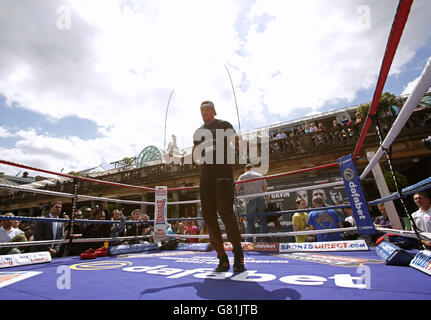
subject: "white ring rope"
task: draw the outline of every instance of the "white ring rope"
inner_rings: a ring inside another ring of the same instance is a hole
[[[343,185],[343,181],[338,181],[340,182],[327,183],[289,189],[279,190],[272,191],[254,194],[244,195],[240,195],[236,197],[239,199],[243,199],[253,197],[269,195],[273,194],[286,193],[315,189],[317,187],[322,188],[326,188]],[[19,186],[13,186],[4,184],[0,184],[0,188],[18,191],[37,193],[54,196],[73,198],[73,194],[66,193],[46,190],[36,189],[27,187]],[[112,202],[116,203],[137,204],[143,204],[154,205],[154,202],[150,202],[127,200],[91,196],[83,195],[78,195],[79,200],[80,199]],[[187,204],[192,204],[202,202],[199,200],[188,200],[184,201],[175,201],[167,202],[168,205]]]
[[[278,237],[293,236],[310,235],[325,234],[330,233],[358,231],[356,227],[349,227],[347,228],[342,228],[318,230],[297,231],[289,232],[249,234],[241,234],[242,238]],[[0,243],[0,247],[12,247],[35,246],[57,244],[64,244],[69,243],[69,240],[54,240],[38,241],[16,242],[8,242]],[[131,240],[151,238],[154,235],[144,235],[142,236],[116,237],[106,238],[94,238],[72,239],[72,243],[110,242],[125,240]],[[383,232],[410,238],[418,239],[415,233],[412,231],[376,227],[376,230]],[[191,239],[209,239],[209,235],[191,235],[169,234],[166,238]],[[225,239],[227,239],[227,235],[225,233],[221,235]],[[425,236],[431,237],[431,233],[425,233]]]
[[[408,98],[394,122],[391,128],[382,144],[360,176],[360,179],[363,180],[377,163],[382,156],[384,152],[383,150],[389,148],[390,146],[399,134],[404,127],[405,124],[410,117],[416,107],[420,102],[423,97],[431,86],[431,58],[429,58],[427,63],[423,71],[417,84],[414,89],[411,93]]]
[[[320,230],[314,230],[287,232],[272,233],[246,234],[241,234],[241,238],[262,237],[278,237],[289,236],[308,235],[323,234],[339,232],[346,232],[357,231],[357,227],[351,227],[347,228],[328,229]],[[10,242],[0,243],[0,247],[6,247],[29,246],[29,245],[34,246],[54,244],[62,244],[69,243],[68,239],[64,240],[56,240],[17,242]],[[146,235],[144,236],[114,237],[112,238],[94,238],[76,239],[72,239],[72,243],[81,243],[109,241],[128,240],[132,240],[153,237],[153,235]],[[186,234],[182,235],[178,234],[166,234],[167,238],[201,239],[209,239],[209,235],[190,235]],[[223,238],[227,238],[227,235],[225,233],[221,235]]]
[[[63,240],[47,240],[37,241],[15,242],[6,242],[0,243],[0,247],[12,247],[35,246],[47,245],[58,244],[68,244],[70,239],[65,239]],[[83,243],[104,242],[113,242],[123,240],[133,240],[149,238],[154,237],[151,235],[143,235],[141,236],[130,236],[122,237],[100,238],[81,238],[73,239],[71,243]]]

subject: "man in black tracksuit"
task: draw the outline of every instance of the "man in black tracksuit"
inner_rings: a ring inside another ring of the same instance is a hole
[[[232,126],[229,122],[213,118],[216,114],[214,104],[210,101],[203,101],[200,107],[204,125],[194,133],[193,161],[200,165],[200,194],[203,218],[207,226],[210,240],[220,260],[215,272],[225,272],[229,270],[229,262],[228,257],[224,249],[222,236],[218,221],[217,213],[219,214],[224,224],[228,239],[232,243],[234,258],[233,272],[241,272],[245,271],[243,254],[241,246],[241,237],[236,217],[233,210],[234,190],[234,184],[232,166],[235,158],[234,151],[236,149],[229,144],[237,142],[235,132]]]

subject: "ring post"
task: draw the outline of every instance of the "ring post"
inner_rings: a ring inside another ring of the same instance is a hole
[[[364,235],[372,235],[376,233],[368,208],[368,204],[363,193],[361,185],[353,160],[352,156],[351,154],[344,157],[339,158],[338,161],[340,172],[343,179],[355,220],[359,234]]]
[[[78,178],[76,177],[74,177],[73,182],[73,191],[72,206],[72,210],[69,223],[69,241],[68,245],[69,247],[72,243],[73,236],[74,230],[73,231],[74,227],[75,219],[74,214],[77,208],[78,188]]]

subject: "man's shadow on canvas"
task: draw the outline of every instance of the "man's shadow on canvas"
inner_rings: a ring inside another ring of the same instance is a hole
[[[203,299],[218,300],[297,300],[301,299],[301,294],[296,290],[289,288],[283,288],[272,291],[267,290],[257,282],[243,281],[237,281],[229,279],[211,279],[207,278],[202,281],[198,281],[173,285],[165,287],[147,289],[141,292],[140,299],[148,299],[147,295],[172,289],[187,288],[194,288],[196,291],[196,295]],[[180,295],[171,297],[166,293],[165,299],[180,299],[182,300],[193,299],[193,297],[189,296],[182,290]]]

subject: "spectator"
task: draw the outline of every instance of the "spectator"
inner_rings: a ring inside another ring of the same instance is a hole
[[[112,213],[112,219],[110,220],[116,221],[120,221],[119,223],[115,223],[110,226],[110,237],[123,237],[125,233],[125,225],[124,223],[125,219],[121,210],[119,209],[114,209]]]
[[[274,214],[270,215],[267,215],[266,220],[267,218],[267,224],[271,223],[271,221],[274,225],[276,231],[278,232],[282,230],[282,226],[279,220],[280,215]],[[281,209],[277,207],[276,203],[268,203],[267,201],[267,204],[265,212],[272,213],[276,212],[281,211]]]
[[[82,219],[87,220],[92,220],[93,218],[92,209],[88,207],[87,208],[86,207],[82,213]],[[81,227],[83,231],[86,227],[91,224],[89,223],[82,223]]]
[[[344,221],[344,225],[343,226],[347,228],[348,227],[356,227],[356,223],[354,218],[352,209],[351,207],[348,207],[344,208],[344,211],[347,216]],[[345,240],[355,240],[359,237],[358,236],[357,232],[353,231],[346,231],[345,233],[344,231],[344,236]],[[350,205],[349,201],[348,203],[344,203]]]
[[[239,229],[241,234],[245,234],[246,232],[246,218],[244,217],[239,217],[238,219]]]
[[[82,253],[86,246],[82,243],[73,243],[71,244],[66,246],[65,252],[64,256],[73,256]],[[81,222],[76,222],[75,220],[73,227],[73,238],[78,238],[82,237],[83,229]],[[84,217],[81,210],[77,210],[74,214],[74,218],[80,220]],[[69,238],[70,227],[69,223],[67,226],[65,224],[65,233],[64,231],[65,238]]]
[[[307,223],[310,227],[311,230],[322,230],[329,229],[342,228],[343,224],[339,220],[338,216],[334,210],[330,209],[324,209],[312,211],[309,214]],[[338,231],[333,233],[329,233],[317,234],[316,237],[318,242],[327,241],[337,241],[342,240],[342,236]],[[321,208],[325,206],[323,200],[320,196],[317,196],[312,198],[313,208]]]
[[[83,230],[83,238],[106,238],[110,236],[110,229],[111,225],[104,223],[89,223]],[[94,215],[93,220],[105,220],[106,216],[105,215],[105,211],[103,211],[103,206],[97,204],[94,211]],[[103,246],[103,242],[97,242],[93,243],[85,243],[84,247],[87,249],[91,248],[92,245],[98,247],[98,248]]]
[[[89,220],[93,219],[92,213],[92,209],[90,208],[86,208],[83,213],[83,219],[85,219]]]
[[[388,228],[392,228],[392,225],[388,217],[386,209],[384,203],[381,203],[377,206],[381,215],[376,217],[373,222],[376,227]]]
[[[343,126],[350,125],[351,123],[351,121],[350,123],[348,119],[345,119],[347,118],[343,115],[341,115],[340,118],[340,124]]]
[[[20,229],[21,221],[17,220],[11,220],[12,226],[12,227],[16,229]]]
[[[310,133],[310,125],[309,124],[305,124],[304,131],[306,133]]]
[[[309,132],[312,133],[319,131],[319,130],[314,122],[312,123],[311,123],[310,127]]]
[[[413,200],[419,209],[411,215],[418,229],[423,232],[431,232],[431,208],[430,203],[431,203],[429,194],[425,191],[421,191],[414,194]],[[431,251],[431,241],[427,240],[421,240],[422,245],[427,249]]]
[[[191,219],[188,223],[188,224],[185,229],[185,233],[189,235],[198,235],[199,232],[195,221],[191,221]],[[198,241],[198,239],[196,238],[189,238],[188,241],[190,243],[197,243]]]
[[[2,226],[0,226],[0,242],[26,242],[27,240],[23,231],[18,228],[13,228],[13,221],[17,220],[4,220]],[[2,247],[0,250],[0,255],[13,254],[18,254],[22,251],[17,247]],[[9,212],[3,215],[5,216],[9,216],[13,217],[15,215]]]
[[[325,131],[328,129],[322,124],[324,123],[319,123],[318,126],[319,131]]]
[[[346,140],[347,138],[347,134],[345,130],[346,129],[342,129],[340,133],[341,137],[342,140]]]
[[[143,219],[142,213],[140,209],[134,209],[131,214],[131,220],[137,222],[133,224],[128,224],[126,228],[126,236],[135,236],[135,237],[144,235],[144,230],[145,226],[143,222],[142,223]],[[135,243],[139,243],[139,240],[128,240],[127,243],[131,244]]]
[[[285,134],[281,128],[278,131],[278,133],[275,138],[277,140],[282,140],[277,142],[280,151],[285,151],[286,149],[286,141],[282,139],[287,139],[287,137],[286,132]]]
[[[205,222],[202,228],[202,229],[199,234],[202,235],[208,235],[208,231]],[[207,238],[200,238],[199,241],[201,243],[205,243],[209,242],[209,239]]]
[[[275,138],[275,139],[280,140],[278,139],[283,139],[287,138],[287,135],[282,131],[284,130],[280,128],[279,130],[278,128],[278,133]]]
[[[186,225],[185,221],[180,221],[178,225],[177,235],[178,234],[184,235],[185,233],[185,225]]]
[[[332,123],[332,128],[334,129],[338,129],[340,126],[335,118]]]
[[[305,132],[302,127],[303,126],[298,126],[296,133],[296,135],[301,135],[305,133]]]
[[[35,223],[34,221],[29,221],[27,227],[24,229],[25,235],[28,241],[34,241],[34,237],[33,235],[34,231],[34,227]]]
[[[142,217],[144,221],[146,221],[147,222],[143,224],[143,235],[151,235],[153,230],[151,224],[148,222],[150,218],[146,213],[143,213]]]
[[[292,217],[292,221],[293,231],[298,232],[296,231],[301,231],[310,230],[307,226],[308,216],[308,214],[302,211],[300,211],[295,213]],[[296,203],[297,209],[306,209],[307,207],[305,200],[301,198],[297,198]],[[297,235],[294,240],[298,243],[303,242],[307,242],[307,239],[311,236],[305,235]]]
[[[179,223],[179,221],[175,221],[171,223],[169,227],[166,231],[166,235],[170,234],[171,235],[177,234],[178,227]],[[168,237],[165,239],[170,240],[174,240],[177,238],[173,237]]]
[[[74,237],[78,237],[82,236],[82,233],[83,229],[81,223],[75,221],[73,227],[73,233]],[[64,237],[67,238],[69,237],[70,227],[69,222],[66,222],[64,225]],[[82,211],[81,210],[77,210],[74,214],[74,218],[77,219],[81,220],[83,217]],[[66,218],[67,214],[62,217]]]
[[[265,214],[266,204],[269,200],[269,196],[257,195],[259,196],[255,196],[246,198],[247,229],[247,234],[251,234],[256,233],[255,228],[255,214],[259,214],[258,219],[260,228],[259,229],[260,233],[267,233],[267,220]],[[258,193],[267,192],[267,185],[266,181],[262,179],[243,183],[235,185],[235,190],[237,195],[242,186],[245,195],[260,194]],[[252,171],[253,165],[251,164],[247,164],[244,169],[244,173],[239,177],[238,181],[248,180],[262,177],[263,176],[259,173]],[[251,239],[247,240],[251,242]],[[264,241],[266,239],[261,239]]]
[[[34,230],[34,241],[51,240],[57,240],[64,239],[64,224],[61,222],[43,222],[39,221],[35,223]],[[63,246],[59,244],[53,244],[51,245],[33,246],[31,251],[49,251],[52,257],[57,257],[62,255]],[[56,219],[58,218],[62,208],[62,202],[56,201],[50,204],[50,209],[49,218]]]
[[[354,115],[356,116],[355,124],[359,124],[362,123],[363,117],[362,119],[362,114],[358,112]]]

